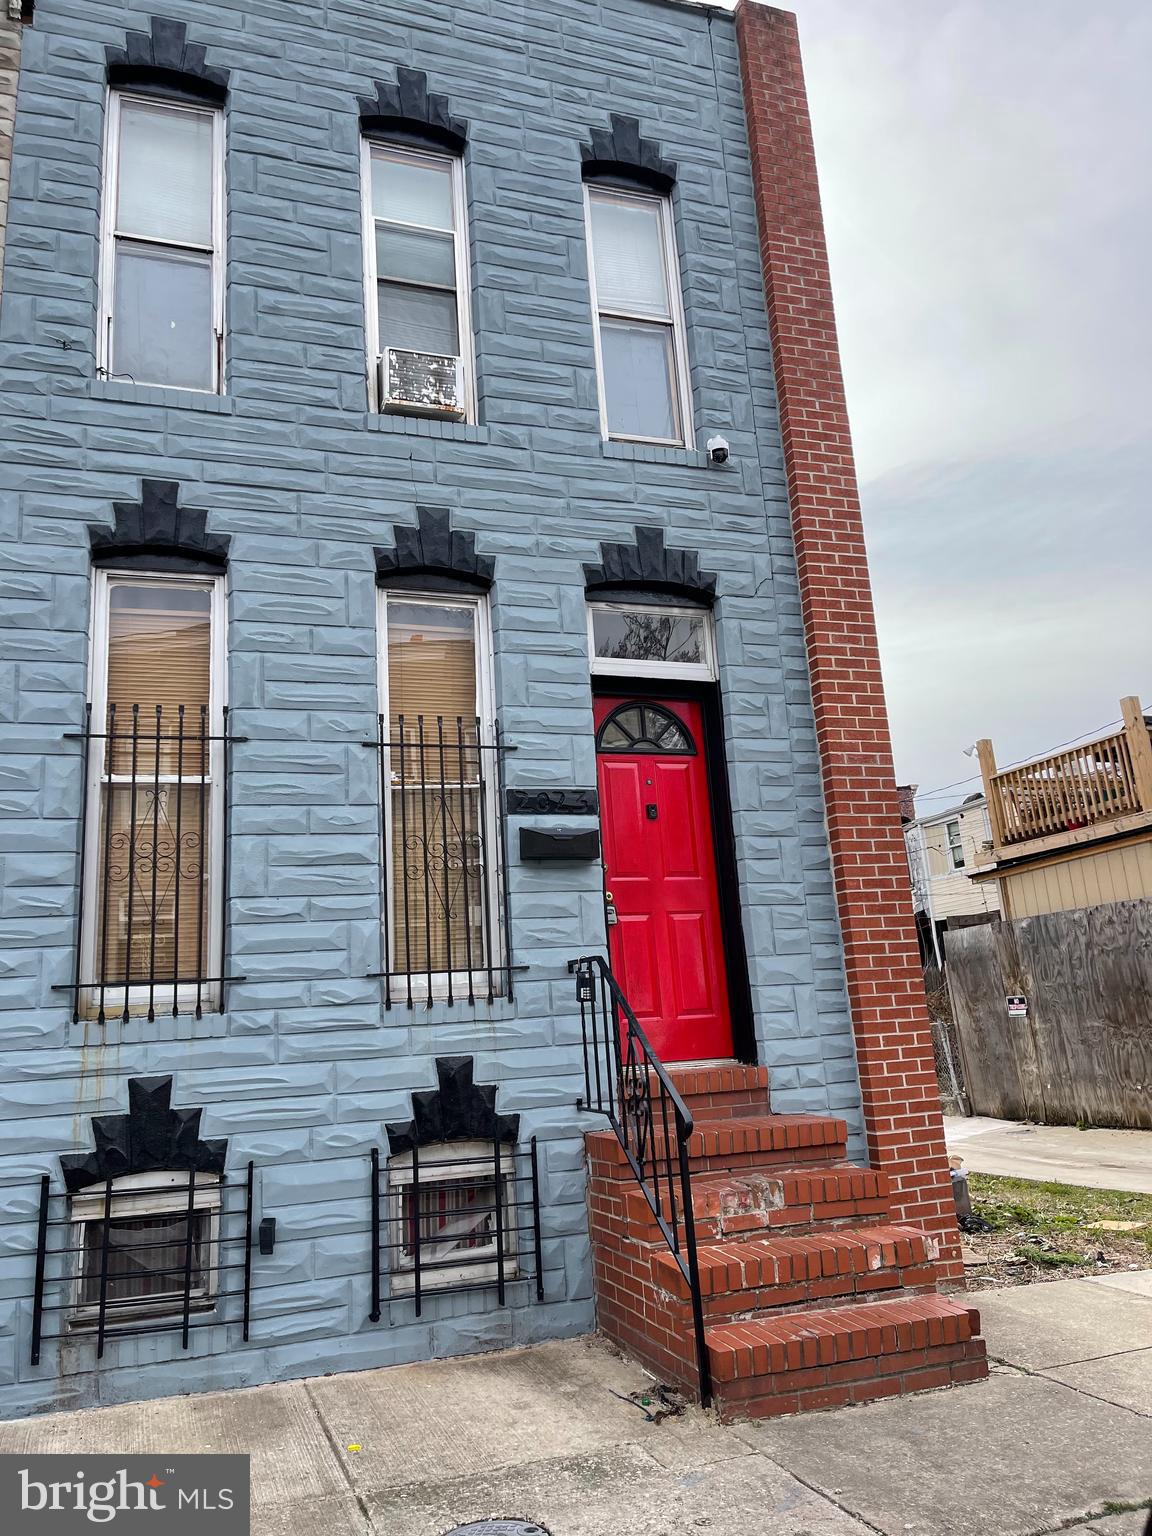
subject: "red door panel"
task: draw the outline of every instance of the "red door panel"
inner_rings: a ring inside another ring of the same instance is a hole
[[[612,968],[657,1053],[667,1062],[731,1057],[733,1053],[710,803],[703,746],[703,714],[697,703],[616,698],[596,699],[597,732],[620,705],[672,714],[684,729],[668,751],[669,733],[661,732],[653,716],[620,715],[618,719],[652,728],[659,740],[647,738],[643,731],[611,732],[617,749],[627,734],[629,742],[624,749],[607,750],[608,732],[597,757],[606,879],[619,921],[608,931]]]

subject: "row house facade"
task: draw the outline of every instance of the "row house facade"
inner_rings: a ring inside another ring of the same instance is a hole
[[[0,326],[0,1411],[13,1414],[381,1366],[604,1329],[661,1374],[736,1412],[782,1412],[980,1375],[975,1314],[937,1288],[961,1274],[904,865],[795,27],[789,15],[743,0],[736,13],[666,0],[281,0],[40,0],[11,12],[13,104]],[[739,1235],[759,1277],[724,1281],[720,1248]]]

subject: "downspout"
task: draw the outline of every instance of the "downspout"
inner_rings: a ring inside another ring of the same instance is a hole
[[[944,961],[940,950],[931,892],[931,877],[925,833],[923,823],[918,823],[917,828],[920,852],[921,866],[923,871],[925,898],[933,947],[938,967],[943,974],[944,968]]]

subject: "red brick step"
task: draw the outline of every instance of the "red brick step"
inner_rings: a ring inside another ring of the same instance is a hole
[[[706,1316],[718,1319],[734,1314],[811,1304],[821,1308],[834,1302],[900,1287],[913,1291],[935,1285],[936,1241],[920,1230],[892,1225],[846,1230],[831,1230],[803,1236],[763,1237],[700,1246],[698,1253]],[[670,1251],[656,1250],[652,1259],[652,1274],[659,1291],[681,1302],[689,1301],[688,1284]]]
[[[667,1071],[676,1089],[697,1122],[762,1114],[769,1110],[769,1076],[767,1068],[728,1063],[667,1066]]]
[[[689,1161],[694,1172],[767,1168],[777,1164],[840,1162],[846,1157],[847,1122],[835,1117],[796,1115],[765,1115],[725,1118],[697,1123],[688,1143]],[[614,1131],[591,1132],[585,1139],[595,1172],[632,1183],[634,1176]],[[645,1155],[663,1157],[665,1144],[663,1123],[657,1125]]]
[[[977,1379],[986,1374],[984,1342],[976,1337],[978,1314],[961,1303],[938,1295],[922,1295],[821,1310],[787,1313],[708,1326],[707,1339],[716,1397],[720,1411],[754,1417],[770,1417],[817,1408],[827,1408]]]

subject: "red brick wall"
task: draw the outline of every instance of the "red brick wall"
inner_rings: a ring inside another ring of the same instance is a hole
[[[835,324],[814,151],[795,17],[751,0],[739,0],[736,17],[778,397],[834,875],[871,1160],[893,1180],[895,1215],[941,1234],[947,1245],[942,1271],[951,1276],[962,1275],[929,1030],[915,935],[860,509]]]

